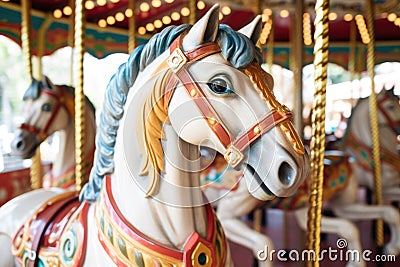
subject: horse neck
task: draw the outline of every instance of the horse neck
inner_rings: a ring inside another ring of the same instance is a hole
[[[133,87],[125,105],[127,109],[124,116],[121,120],[116,142],[114,156],[115,167],[111,179],[111,188],[117,207],[128,222],[140,232],[146,236],[166,246],[177,249],[182,249],[189,237],[195,232],[204,238],[206,237],[207,222],[206,209],[203,203],[203,194],[200,187],[200,177],[195,168],[199,170],[200,162],[195,160],[199,155],[197,146],[190,145],[179,138],[171,126],[164,126],[165,138],[162,143],[164,153],[165,171],[159,181],[159,189],[150,197],[146,197],[146,192],[149,187],[150,177],[139,175],[142,158],[143,148],[141,132],[137,132],[137,127],[140,127],[140,118],[137,114],[138,107],[142,104],[144,88],[137,90]],[[135,107],[134,111],[130,112],[130,107]]]
[[[70,122],[68,123],[66,128],[60,131],[59,153],[53,162],[52,175],[55,177],[59,176],[65,173],[76,165],[75,156],[75,124],[74,122],[75,118],[70,118]],[[94,143],[96,127],[94,114],[90,107],[86,106],[85,111],[85,136],[86,140],[83,148],[85,156],[93,153],[94,149]],[[89,156],[88,159],[92,160]]]

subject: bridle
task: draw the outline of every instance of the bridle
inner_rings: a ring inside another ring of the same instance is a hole
[[[382,104],[387,100],[390,99],[390,96],[386,95],[385,96],[378,100],[378,108],[379,110],[385,118],[387,122],[386,124],[395,132],[396,135],[397,133],[396,128],[397,130],[400,126],[400,120],[398,120],[394,121],[385,109]]]
[[[58,93],[53,90],[49,89],[42,89],[40,94],[45,94],[52,97],[57,101],[48,119],[43,128],[39,128],[33,125],[27,123],[23,123],[18,127],[21,129],[37,135],[40,141],[44,140],[51,134],[47,132],[61,108],[64,108],[71,117],[74,118],[74,98],[68,94],[64,94],[64,91],[61,87]]]
[[[184,52],[182,48],[183,35],[181,35],[170,45],[170,55],[167,60],[170,70],[175,74],[170,76],[167,87],[168,89],[165,95],[165,103],[168,105],[172,97],[173,92],[179,82],[183,85],[191,99],[192,99],[210,128],[217,137],[225,149],[224,156],[225,160],[234,168],[244,159],[244,151],[255,141],[274,127],[284,122],[289,122],[293,116],[289,109],[285,106],[281,105],[276,108],[272,108],[270,112],[253,125],[245,132],[237,137],[232,135],[217,114],[215,110],[206,97],[200,86],[196,83],[188,70],[189,64],[214,54],[221,52],[219,45],[213,42],[200,45],[192,50]]]

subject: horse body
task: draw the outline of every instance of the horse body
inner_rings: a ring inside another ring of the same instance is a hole
[[[290,121],[290,112],[276,101],[266,83],[265,78],[269,78],[260,68],[252,32],[250,39],[235,32],[226,26],[219,26],[219,6],[215,5],[207,14],[188,31],[186,35],[181,35],[188,27],[171,27],[151,39],[148,45],[136,49],[128,60],[110,80],[97,137],[95,163],[91,173],[91,178],[82,191],[83,207],[89,201],[93,203],[87,208],[87,215],[74,213],[72,217],[77,216],[87,222],[86,236],[87,240],[86,255],[83,266],[137,265],[142,266],[232,266],[226,241],[221,227],[201,190],[199,179],[200,168],[199,145],[207,146],[224,154],[227,162],[244,172],[244,178],[247,182],[247,190],[255,197],[264,200],[292,194],[308,173],[308,157]],[[4,247],[17,232],[7,224],[0,227],[0,246]],[[12,214],[11,205],[24,205],[20,199],[29,200],[29,194],[0,208],[0,220]],[[68,248],[65,255],[74,256],[68,249],[74,249],[83,242],[73,242],[62,234],[59,246]],[[49,198],[53,191],[42,191],[36,194],[38,201],[30,205],[33,210],[40,205],[41,200],[59,203]],[[261,21],[259,16],[251,29],[258,38],[261,28]],[[14,244],[29,243],[23,232],[28,228],[24,227]],[[0,259],[0,266],[11,266],[12,258],[9,254]],[[39,255],[41,261],[50,260],[44,255]],[[53,260],[64,261],[63,257],[59,255]],[[66,229],[73,229],[72,222]]]
[[[382,195],[384,199],[395,201],[400,200],[400,159],[397,148],[398,141],[397,138],[400,132],[400,106],[398,102],[398,97],[394,95],[393,89],[389,90],[382,90],[378,95],[378,111],[379,139],[381,151],[382,187]],[[373,163],[372,154],[372,140],[369,119],[369,105],[368,98],[359,100],[353,111],[343,142],[346,147],[344,148],[354,157],[354,168],[355,174],[361,185],[366,186],[372,190],[374,187]]]
[[[44,178],[44,187],[54,186],[66,188],[75,185],[74,175],[75,163],[75,112],[73,88],[65,86],[56,86],[46,77],[41,81],[33,80],[24,95],[24,101],[26,105],[26,116],[24,121],[11,144],[12,153],[23,158],[31,158],[38,147],[46,138],[56,132],[58,132],[60,138],[58,154],[54,161],[51,172],[47,173]],[[94,147],[94,139],[96,131],[95,113],[94,108],[87,98],[84,113],[86,123],[85,128],[86,141],[83,147],[85,158],[86,179],[88,179],[89,171],[93,161]]]

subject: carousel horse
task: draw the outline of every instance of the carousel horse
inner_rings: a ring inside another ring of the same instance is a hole
[[[277,198],[266,203],[252,197],[247,191],[244,183],[241,178],[243,174],[231,168],[221,160],[221,156],[214,157],[207,149],[203,149],[203,165],[207,168],[202,172],[201,183],[208,198],[214,201],[213,205],[217,208],[217,214],[226,233],[228,239],[250,249],[253,253],[254,257],[257,258],[257,253],[267,245],[270,252],[274,247],[272,240],[265,235],[252,229],[240,219],[257,208],[274,208],[294,211],[298,224],[303,230],[307,229],[308,192],[306,182],[301,186],[295,195],[285,198]],[[321,232],[337,234],[348,241],[348,249],[362,252],[362,248],[358,229],[350,220],[366,220],[383,219],[389,226],[391,234],[391,240],[385,245],[385,254],[398,255],[400,252],[400,218],[398,210],[388,205],[366,205],[357,202],[359,183],[353,172],[356,169],[349,156],[340,151],[325,151],[324,189],[323,198],[329,204],[337,218],[322,216]],[[386,109],[394,114],[381,115],[380,119],[386,118],[387,122],[395,120],[395,114],[400,115],[397,97],[394,97],[392,91],[381,92],[378,98],[380,110]],[[380,123],[382,132],[389,127],[391,134],[399,125],[392,122]],[[349,262],[347,266],[365,266],[365,262],[361,258],[361,261]],[[268,261],[258,261],[259,266],[272,266],[272,262]],[[364,109],[369,108],[366,100],[360,100],[365,104]],[[388,141],[394,142],[394,135]],[[359,112],[360,116],[368,111]],[[392,143],[393,151],[397,147]],[[350,143],[347,148],[354,148]],[[360,118],[354,121],[363,122]],[[393,166],[394,160],[389,161]],[[384,149],[386,155],[389,153]]]
[[[271,239],[264,234],[250,228],[241,218],[249,214],[257,208],[273,208],[294,212],[297,223],[302,230],[307,231],[308,187],[306,182],[301,185],[294,196],[283,198],[277,198],[264,202],[251,196],[248,192],[242,178],[243,174],[239,171],[232,169],[223,162],[221,154],[214,158],[207,156],[207,152],[202,152],[205,158],[203,164],[207,166],[202,172],[201,181],[204,190],[208,198],[216,200],[213,204],[217,210],[217,215],[228,239],[251,250],[256,260],[260,250],[267,246],[269,252],[275,248]],[[362,256],[362,247],[358,229],[350,220],[365,220],[382,219],[389,225],[391,233],[391,239],[385,247],[385,254],[398,255],[400,251],[400,218],[398,210],[388,205],[369,205],[357,203],[358,189],[358,180],[353,176],[352,167],[349,160],[349,156],[340,151],[326,151],[325,159],[323,200],[327,203],[337,217],[322,216],[321,227],[321,233],[327,233],[336,234],[348,241],[347,250],[358,250]],[[271,258],[258,260],[258,266],[267,267],[272,266]],[[347,266],[366,266],[364,260],[361,258],[348,263]]]
[[[289,110],[277,101],[268,86],[272,78],[260,67],[261,55],[253,41],[259,38],[261,23],[257,23],[257,27],[246,27],[246,35],[236,32],[226,25],[219,25],[219,5],[215,5],[194,25],[170,26],[152,37],[146,45],[136,48],[126,63],[122,64],[107,86],[96,142],[95,158],[89,181],[82,190],[79,203],[76,193],[56,188],[35,190],[10,201],[0,209],[0,267],[13,266],[14,260],[24,266],[128,266],[232,266],[229,249],[221,226],[201,189],[199,146],[207,146],[218,151],[232,167],[242,171],[251,195],[263,201],[293,194],[308,174],[309,166],[308,155],[290,120],[292,116]]]
[[[398,135],[400,135],[400,111],[399,98],[394,93],[393,87],[391,90],[383,90],[377,95],[378,109],[379,139],[380,145],[382,184],[382,196],[384,200],[391,201],[400,201],[400,156],[398,150]],[[355,174],[361,185],[369,188],[374,191],[373,159],[372,154],[372,140],[370,128],[369,111],[369,102],[367,97],[359,100],[352,112],[345,135],[342,141],[342,149],[347,151],[351,155],[354,160],[354,168]]]
[[[24,94],[23,98],[26,111],[25,119],[11,144],[12,154],[19,156],[25,159],[33,156],[36,150],[43,141],[53,133],[58,132],[60,137],[59,148],[58,153],[53,163],[51,171],[45,174],[44,179],[43,186],[48,187],[52,186],[56,187],[67,188],[75,185],[75,119],[74,88],[64,85],[54,85],[46,76],[41,82],[33,78],[30,85]],[[94,154],[94,143],[96,128],[94,107],[87,97],[86,99],[85,118],[85,133],[87,142],[84,145],[84,173],[86,173],[86,181],[88,180]]]

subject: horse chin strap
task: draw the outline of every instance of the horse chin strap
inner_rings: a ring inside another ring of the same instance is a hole
[[[71,117],[74,118],[74,99],[68,95],[65,95],[61,87],[58,94],[52,90],[48,89],[42,89],[41,94],[45,94],[50,96],[56,99],[57,101],[55,106],[52,110],[52,112],[44,127],[41,129],[35,126],[26,123],[22,123],[19,127],[20,129],[25,130],[34,134],[38,136],[40,141],[45,140],[49,135],[48,131],[58,112],[60,108],[64,108]]]
[[[170,55],[167,60],[170,70],[175,74],[170,76],[167,92],[165,96],[167,98],[165,102],[168,105],[172,97],[173,91],[179,81],[183,85],[187,92],[198,108],[210,128],[214,133],[225,148],[224,157],[227,162],[234,168],[243,160],[244,156],[243,152],[255,141],[274,127],[279,124],[286,122],[290,125],[290,120],[292,115],[288,108],[282,105],[276,108],[271,108],[271,111],[252,126],[245,132],[237,137],[235,137],[230,133],[217,114],[215,110],[206,97],[200,86],[194,80],[188,70],[188,65],[193,62],[197,61],[211,55],[222,52],[217,43],[207,43],[199,46],[192,50],[184,52],[182,48],[183,35],[181,35],[170,45]]]

